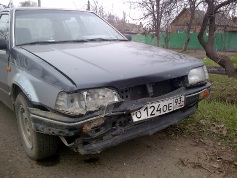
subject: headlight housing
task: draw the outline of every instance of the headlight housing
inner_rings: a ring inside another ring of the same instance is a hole
[[[121,100],[120,99],[116,91],[113,90],[108,88],[101,88],[99,89],[80,90],[76,93],[70,93],[60,92],[57,97],[55,107],[55,109],[66,114],[73,115],[77,115],[84,114],[88,111],[94,111],[99,109],[102,107],[112,103],[118,102]]]
[[[197,84],[201,82],[205,82],[208,78],[208,74],[207,70],[205,66],[201,66],[203,67],[199,67],[191,70],[188,75],[188,79],[189,85],[193,85]]]

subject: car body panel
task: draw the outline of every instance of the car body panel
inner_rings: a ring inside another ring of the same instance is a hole
[[[43,106],[49,109],[53,109],[55,106],[55,101],[59,92],[62,91],[60,88],[56,87],[53,85],[46,82],[42,82],[42,79],[39,78],[32,75],[26,71],[17,67],[17,69],[14,65],[10,64],[12,72],[9,73],[9,77],[11,85],[11,91],[12,95],[14,93],[14,89],[13,87],[14,85],[18,86],[28,99],[34,104]]]
[[[38,45],[22,46],[22,48],[41,58],[59,70],[64,72],[68,77],[74,81],[79,89],[97,87],[108,86],[121,88],[136,85],[155,82],[177,77],[187,75],[192,68],[201,66],[204,64],[195,58],[160,48],[146,45],[134,42],[94,42],[92,43],[71,43]]]

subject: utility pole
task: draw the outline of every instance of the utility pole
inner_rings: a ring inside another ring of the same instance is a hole
[[[90,11],[90,1],[88,0],[87,6],[87,10]]]
[[[38,0],[38,7],[41,7],[41,0]]]

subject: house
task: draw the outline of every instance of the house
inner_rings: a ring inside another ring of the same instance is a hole
[[[115,22],[110,22],[114,27],[122,33],[127,34],[139,34],[144,33],[144,29],[142,23],[139,24],[139,25],[131,23],[121,21],[117,21]]]
[[[187,29],[190,20],[191,14],[191,13],[189,9],[184,8],[175,18],[171,23],[170,26],[170,32],[175,33],[184,33]],[[230,31],[237,31],[237,17],[235,17],[232,19],[231,19],[220,13],[216,15],[216,30],[217,32]],[[197,33],[200,31],[202,22],[205,14],[205,12],[200,10],[196,10],[195,15],[191,29],[191,33],[197,32],[195,33]]]

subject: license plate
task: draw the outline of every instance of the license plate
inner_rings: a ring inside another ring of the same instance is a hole
[[[135,122],[147,119],[165,114],[181,108],[184,107],[184,96],[182,95],[180,96],[178,96],[157,101],[146,105],[142,108],[139,110],[132,113],[131,113],[133,121]]]

